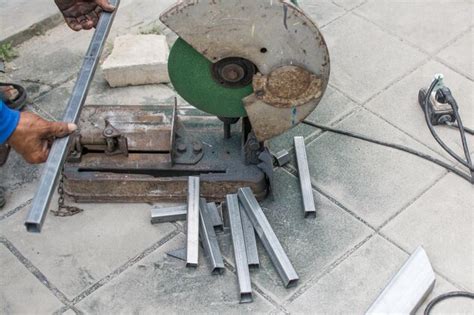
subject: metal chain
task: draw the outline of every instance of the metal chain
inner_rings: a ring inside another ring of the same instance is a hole
[[[83,209],[77,207],[65,205],[64,190],[64,177],[61,173],[61,176],[58,187],[58,192],[59,196],[58,203],[58,209],[56,210],[51,210],[51,213],[59,217],[67,217],[72,216],[84,211]]]

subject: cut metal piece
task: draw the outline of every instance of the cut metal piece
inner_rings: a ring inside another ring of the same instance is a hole
[[[188,180],[188,200],[187,223],[187,262],[186,267],[198,267],[199,251],[199,201],[199,191],[200,181],[199,177],[194,176],[190,176]]]
[[[428,257],[424,249],[420,245],[413,253],[394,277],[392,278],[390,282],[367,311],[366,314],[414,314],[433,289],[436,280],[435,275]]]
[[[230,194],[232,195],[227,195],[226,200],[230,224],[236,267],[240,290],[240,303],[249,303],[253,301],[249,269],[247,258],[245,242],[243,231],[241,216],[240,206],[237,194]]]
[[[260,263],[258,253],[255,232],[252,223],[243,209],[240,206],[241,212],[241,217],[244,237],[247,257],[247,260],[249,267],[258,268]]]
[[[212,224],[215,229],[219,231],[223,231],[224,226],[221,214],[220,214],[216,204],[215,202],[210,202],[212,203],[207,203],[207,207],[209,212],[209,216],[211,217]]]
[[[81,68],[70,98],[62,121],[77,123],[82,108],[87,96],[90,84],[94,76],[103,49],[114,19],[120,0],[111,0],[109,3],[117,8],[112,13],[102,12]],[[56,184],[64,163],[72,137],[68,136],[67,137],[55,140],[51,148],[48,159],[44,167],[34,199],[25,223],[27,231],[39,233],[41,231],[51,199],[53,195]]]
[[[173,222],[186,220],[188,207],[187,205],[178,206],[167,208],[163,208],[153,207],[151,210],[151,223],[154,224],[169,222]]]
[[[212,220],[212,216],[208,207],[205,199],[201,197],[200,202],[200,228],[199,232],[203,246],[212,268],[212,274],[222,274],[225,269],[224,263],[215,232]]]
[[[183,261],[186,261],[186,248],[180,248],[182,249],[178,249],[165,253],[169,256]]]
[[[299,279],[299,278],[296,272],[268,221],[250,188],[247,187],[239,189],[238,194],[240,200],[261,241],[269,255],[271,260],[284,284],[288,288],[296,285]]]
[[[281,167],[289,163],[290,161],[290,155],[288,151],[286,150],[282,150],[277,153],[273,155],[274,158],[276,162],[277,166]]]
[[[304,138],[300,136],[296,136],[298,137],[294,137],[294,144],[296,153],[298,168],[298,172],[303,201],[304,209],[304,214],[305,218],[310,217],[316,217],[316,209],[314,199],[313,192],[310,175],[308,162],[305,145]]]

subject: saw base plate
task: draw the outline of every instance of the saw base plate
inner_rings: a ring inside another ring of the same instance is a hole
[[[170,131],[162,125],[150,126],[150,115],[164,111],[159,105],[152,109],[141,106],[120,106],[120,120],[110,122],[129,139],[129,154],[108,155],[96,149],[98,145],[94,145],[94,150],[83,149],[80,159],[71,158],[66,162],[63,173],[64,189],[65,195],[77,202],[132,202],[137,203],[166,201],[187,202],[188,176],[200,176],[201,184],[200,196],[210,201],[222,202],[227,194],[236,193],[240,187],[251,187],[258,199],[264,199],[269,189],[267,178],[263,171],[255,165],[245,165],[242,150],[241,131],[238,124],[232,126],[231,138],[224,140],[223,123],[215,117],[207,116],[194,109],[188,110],[197,116],[183,115],[179,120],[186,130],[185,136],[180,130],[176,131],[179,136],[174,145],[181,143],[198,143],[200,160],[184,164],[173,164],[170,160],[170,152],[159,151],[151,152],[141,151],[139,142],[130,139],[149,139],[159,128]],[[87,140],[87,134],[96,134],[98,125],[112,113],[117,113],[113,106],[108,107],[111,111],[103,110],[104,106],[90,106],[82,113],[80,126],[82,137]],[[126,125],[129,132],[120,127],[119,121],[135,121]],[[140,127],[144,123],[149,124],[147,129],[134,128],[133,123]],[[136,134],[143,129],[143,135]],[[150,148],[145,142],[143,148]],[[193,150],[193,145],[186,150]],[[180,109],[181,114],[187,111]]]

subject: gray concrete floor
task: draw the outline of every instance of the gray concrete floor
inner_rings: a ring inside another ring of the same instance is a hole
[[[302,125],[271,142],[272,150],[292,147],[292,135],[305,135],[318,213],[316,220],[304,220],[301,215],[301,199],[295,174],[295,163],[275,171],[275,198],[263,202],[264,210],[301,278],[297,288],[285,289],[261,247],[262,267],[251,273],[256,302],[240,306],[229,234],[220,234],[219,241],[227,262],[227,272],[222,276],[210,276],[205,259],[197,270],[187,270],[182,263],[165,255],[166,251],[183,246],[185,238],[182,224],[149,225],[149,204],[86,204],[83,213],[67,218],[48,216],[42,235],[32,235],[25,232],[23,222],[38,183],[41,167],[28,165],[14,154],[0,172],[0,184],[8,187],[8,203],[0,213],[0,313],[4,314],[193,313],[281,313],[362,314],[413,250],[420,245],[424,246],[436,272],[436,286],[429,299],[441,293],[454,290],[474,290],[473,253],[474,187],[441,167],[406,154]],[[434,74],[441,72],[459,102],[466,126],[474,127],[474,32],[474,4],[472,0],[443,1],[439,0],[339,0],[327,1],[304,0],[301,5],[319,24],[330,49],[332,70],[329,90],[310,120],[413,148],[459,166],[447,157],[430,136],[417,103],[418,89],[429,84]],[[1,81],[12,80],[27,85],[31,98],[28,109],[50,119],[60,119],[90,38],[91,32],[72,33],[62,24],[17,46],[19,57],[7,65],[8,74],[0,77]],[[165,85],[109,89],[98,71],[90,93],[88,104],[153,104],[174,97],[173,89]],[[155,25],[159,12],[174,1],[124,0],[109,41],[119,34],[136,33]],[[458,299],[442,304],[432,314],[473,314],[474,306],[470,301]],[[455,130],[443,130],[442,135],[454,148],[461,149]]]

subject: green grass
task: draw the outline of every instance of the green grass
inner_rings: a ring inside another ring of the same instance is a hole
[[[18,55],[17,51],[12,47],[11,43],[5,43],[0,46],[0,60],[2,60],[8,62],[16,58]]]

